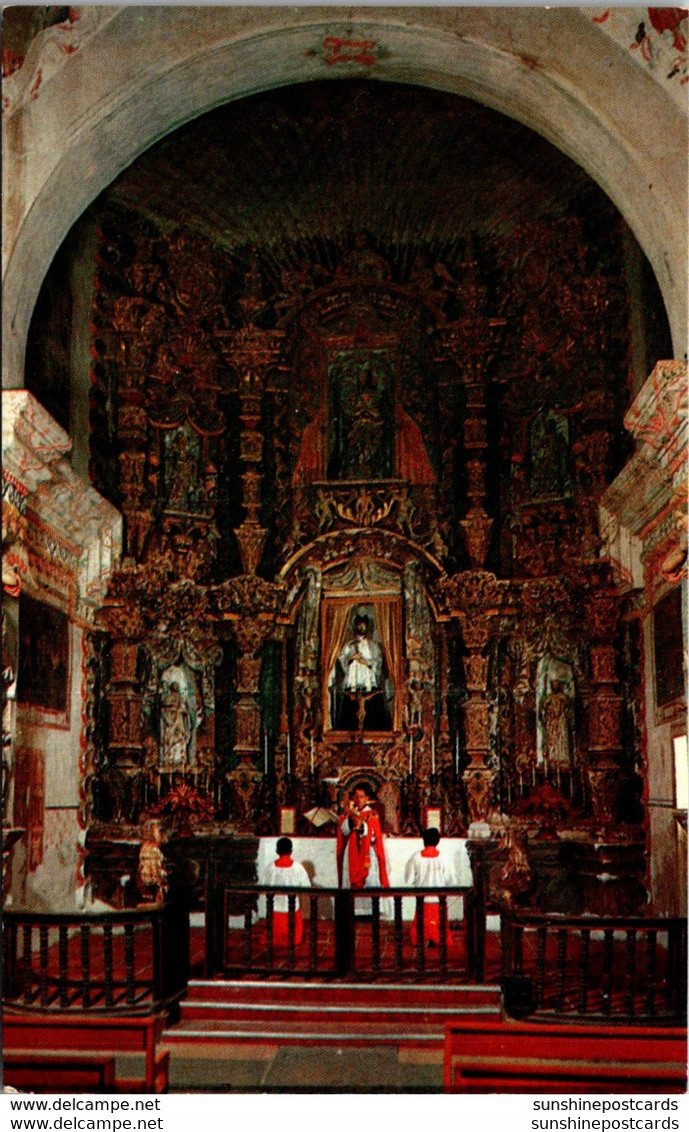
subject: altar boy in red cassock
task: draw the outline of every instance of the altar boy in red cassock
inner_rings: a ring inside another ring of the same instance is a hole
[[[405,882],[414,888],[441,888],[454,886],[455,882],[450,869],[441,858],[437,847],[440,840],[439,830],[430,827],[423,832],[424,849],[414,853],[407,863],[405,870]],[[427,944],[440,945],[440,905],[437,897],[424,896],[424,938]],[[417,917],[415,916],[411,926],[410,936],[412,944],[416,946],[418,939]],[[448,946],[453,942],[448,925],[446,939]]]
[[[278,855],[277,860],[268,864],[263,873],[262,884],[278,887],[310,887],[309,877],[303,865],[292,860],[293,843],[288,837],[282,837],[277,841],[276,848]],[[289,899],[288,894],[276,894],[273,899],[273,942],[276,947],[288,947]],[[295,946],[302,942],[303,936],[303,921],[297,898],[295,910],[294,939]]]
[[[389,887],[380,819],[371,804],[368,789],[363,784],[350,791],[348,812],[339,820],[337,840],[338,887],[355,889]]]

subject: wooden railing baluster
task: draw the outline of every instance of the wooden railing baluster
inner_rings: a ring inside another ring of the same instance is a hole
[[[400,895],[393,896],[394,912],[394,967],[397,972],[402,971],[403,949],[403,922],[402,899]]]
[[[581,929],[580,938],[580,978],[579,1011],[582,1015],[587,1013],[588,994],[590,966],[590,929]]]
[[[266,893],[266,961],[269,969],[273,969],[274,959],[274,895],[271,893]],[[245,949],[245,965],[249,966],[250,958],[247,963],[246,953]],[[246,938],[246,924],[245,926],[245,940]]]
[[[604,931],[602,994],[602,1014],[609,1015],[612,1009],[612,983],[613,961],[614,929],[607,927]]]
[[[295,952],[296,909],[296,896],[292,893],[288,895],[288,939],[287,966],[290,971],[294,969],[296,959]]]
[[[111,923],[105,923],[103,929],[104,982],[105,1004],[108,1007],[112,1007],[114,1003],[114,991],[113,980],[114,976],[113,963],[113,929]]]
[[[633,1018],[635,1014],[636,988],[636,956],[637,934],[635,930],[631,929],[626,932],[625,965],[625,980],[626,984],[625,1001],[625,1009],[628,1017]]]
[[[24,1002],[30,1002],[33,982],[32,965],[32,928],[31,924],[24,923],[22,926],[23,946],[22,957],[22,997]]]
[[[80,945],[81,967],[81,998],[83,1007],[87,1009],[89,1005],[90,995],[90,926],[87,922],[80,925]]]
[[[443,894],[439,896],[439,931],[440,935],[439,950],[439,970],[442,975],[446,975],[448,968],[448,953],[447,948],[448,926],[448,905],[447,896]]]
[[[425,971],[425,934],[424,911],[424,896],[416,896],[416,927],[417,933],[416,956],[416,969],[420,972]]]
[[[251,967],[252,959],[252,912],[251,908],[247,908],[244,913],[243,942],[243,953],[244,963],[247,968]],[[270,951],[272,957],[272,900],[271,903],[271,914],[267,921],[270,925]]]
[[[39,927],[39,1000],[42,1006],[47,1006],[49,1002],[49,929],[47,924],[41,924]]]
[[[646,985],[645,1011],[651,1018],[656,1016],[656,989],[657,967],[657,934],[656,930],[650,930],[646,937],[646,961],[645,965]]]
[[[68,928],[66,924],[60,924],[58,930],[58,963],[59,973],[58,978],[59,1002],[61,1007],[67,1007],[69,1002],[68,989]]]
[[[309,896],[309,972],[313,973],[317,970],[318,954],[318,897],[313,894]]]
[[[543,924],[537,928],[536,978],[536,1005],[538,1010],[543,1007],[545,1000],[546,960],[547,934],[547,929]]]
[[[516,976],[521,976],[523,973],[523,938],[524,928],[518,924],[514,926],[512,944],[512,973]]]
[[[126,923],[124,926],[124,948],[125,970],[125,999],[128,1005],[134,1005],[135,1001],[135,981],[134,958],[135,950],[134,927],[133,923]]]
[[[372,899],[372,921],[371,925],[372,931],[372,967],[374,974],[380,973],[381,964],[380,939],[380,897],[375,895]]]
[[[567,953],[567,929],[559,929],[557,933],[556,976],[556,1009],[561,1012],[564,1010],[565,996],[566,969]]]

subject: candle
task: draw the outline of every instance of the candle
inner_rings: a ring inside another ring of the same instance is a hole
[[[312,776],[314,772],[314,743],[313,736],[311,736],[310,741],[310,767]]]
[[[535,787],[536,783],[536,769],[534,765],[532,768],[532,786]]]
[[[413,735],[410,735],[409,754],[409,776],[411,777],[413,773]]]
[[[264,775],[268,776],[267,775],[268,771],[268,737],[267,732],[264,735]]]
[[[287,775],[289,776],[291,772],[291,755],[290,736],[289,731],[287,735],[286,746]]]
[[[434,733],[431,738],[431,745],[432,767],[432,775],[435,775],[436,769],[435,743],[435,738]]]

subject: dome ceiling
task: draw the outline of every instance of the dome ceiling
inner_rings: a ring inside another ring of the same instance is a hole
[[[350,233],[367,229],[381,249],[403,257],[405,245],[423,243],[435,253],[452,260],[454,246],[471,233],[489,240],[502,237],[524,222],[585,211],[609,220],[616,214],[606,197],[572,161],[525,126],[466,99],[422,88],[359,82],[327,82],[286,88],[225,105],[185,126],[147,150],[111,187],[101,200],[126,207],[167,231],[182,224],[229,251],[248,246],[259,247],[267,259],[289,244],[309,246],[321,240],[339,243]],[[310,247],[320,260],[327,250]]]

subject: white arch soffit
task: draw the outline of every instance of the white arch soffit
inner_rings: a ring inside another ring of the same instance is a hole
[[[651,263],[665,301],[676,357],[686,351],[687,263],[687,116],[654,79],[591,22],[590,10],[518,8],[186,8],[132,7],[81,10],[99,14],[96,29],[54,69],[32,100],[28,92],[5,114],[5,247],[7,259],[3,291],[3,387],[22,387],[26,336],[36,298],[49,264],[69,229],[96,197],[150,145],[186,122],[223,103],[280,86],[317,79],[355,77],[407,83],[454,92],[491,107],[534,129],[588,172],[622,213]],[[371,67],[356,63],[328,66],[322,43],[327,36],[375,41],[376,61]],[[34,73],[45,47],[37,37],[24,65]]]

